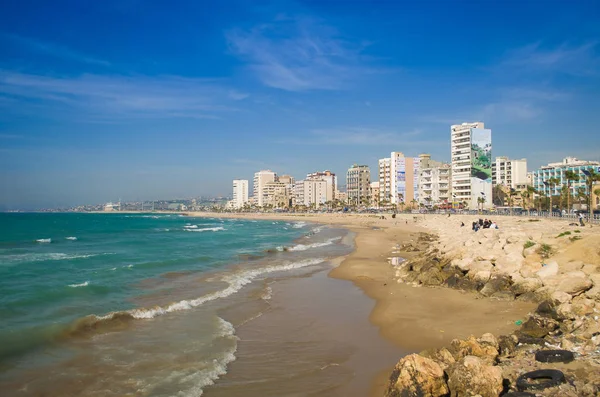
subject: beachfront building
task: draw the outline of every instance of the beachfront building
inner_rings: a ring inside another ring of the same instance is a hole
[[[430,154],[420,154],[420,164],[417,187],[418,187],[418,203],[428,208],[439,207],[444,207],[448,205],[450,201],[451,183],[451,166],[442,162],[432,160]]]
[[[244,205],[248,204],[249,200],[248,195],[249,186],[248,184],[248,180],[235,179],[237,180],[233,180],[233,198],[231,201],[230,207],[234,209],[238,209],[244,207]]]
[[[346,192],[336,191],[335,195],[335,199],[342,203],[347,203],[347,194]]]
[[[583,170],[593,169],[597,172],[600,172],[600,162],[596,161],[592,161],[580,160],[574,157],[566,157],[561,162],[551,163],[535,171],[533,175],[533,185],[536,190],[546,196],[560,196],[562,186],[567,186],[568,184],[565,174],[566,171],[572,171],[579,176],[579,180],[571,182],[571,194],[574,195],[582,187],[588,194]]]
[[[600,191],[600,182],[592,185],[592,209],[595,210],[600,209],[600,195],[594,193]]]
[[[255,204],[259,207],[265,206],[264,188],[267,183],[274,182],[276,181],[277,177],[276,173],[270,170],[262,170],[254,174],[253,187],[253,195],[255,199]]]
[[[327,181],[321,180],[305,180],[303,186],[303,192],[304,204],[308,207],[312,207],[317,208],[325,204],[328,200],[328,185]]]
[[[366,165],[359,165],[355,164],[350,168],[348,169],[346,182],[347,188],[347,200],[349,204],[358,205],[367,205],[369,202],[370,180],[370,168]]]
[[[372,207],[379,207],[380,193],[380,186],[378,181],[374,181],[376,182],[371,182],[370,187],[370,200],[369,200]]]
[[[381,159],[379,161],[380,202],[397,205],[401,203],[411,205],[415,203],[418,199],[419,194],[418,189],[418,178],[420,163],[420,157],[407,157],[401,152],[391,152],[390,157]]]
[[[474,122],[451,126],[451,168],[452,202],[455,207],[462,206],[471,209],[492,207],[492,167],[491,154],[492,150],[491,135],[491,129],[485,129],[483,122]]]
[[[495,161],[492,164],[492,186],[502,185],[517,190],[523,190],[527,185],[527,159],[512,160],[507,157],[496,157]]]
[[[321,180],[327,182],[326,197],[326,201],[330,202],[335,199],[335,193],[337,189],[337,183],[336,174],[328,170],[320,172],[316,172],[308,174],[307,175],[305,180],[312,181],[316,181]]]
[[[265,183],[263,189],[263,206],[269,206],[273,208],[285,208],[289,207],[290,201],[290,197],[289,192],[288,185],[282,182],[274,181]]]

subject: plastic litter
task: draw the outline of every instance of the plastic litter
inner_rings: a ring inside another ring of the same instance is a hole
[[[521,320],[517,320],[516,322],[515,320],[515,325],[519,326],[523,324],[523,321]]]

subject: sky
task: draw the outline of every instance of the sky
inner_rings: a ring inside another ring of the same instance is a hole
[[[429,152],[435,160],[450,161],[450,124],[481,121],[492,130],[493,155],[528,159],[529,170],[568,156],[600,161],[600,3],[596,1],[394,1],[390,0],[252,1],[55,0],[49,1],[19,0],[0,4],[0,210],[58,207],[114,201],[152,200],[211,195],[231,195],[231,179],[252,179],[255,171],[268,169],[300,179],[308,173],[328,169],[338,174],[340,186],[345,183],[345,172],[353,163],[368,164],[376,176],[378,159],[400,150],[410,157]]]

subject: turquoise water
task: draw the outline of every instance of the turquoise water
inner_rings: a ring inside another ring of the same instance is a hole
[[[0,338],[3,342],[0,348],[0,359],[20,352],[38,339],[51,336],[50,328],[66,324],[90,314],[100,315],[133,308],[132,298],[145,293],[144,289],[135,285],[141,281],[171,272],[194,272],[211,271],[240,260],[242,254],[260,255],[264,250],[287,244],[304,233],[300,224],[207,219],[191,219],[175,215],[71,214],[31,214],[0,214],[0,319]]]
[[[226,373],[228,364],[234,361],[238,343],[236,328],[262,315],[269,307],[272,282],[282,277],[297,277],[327,265],[327,259],[350,252],[352,243],[347,241],[347,231],[298,222],[195,218],[172,214],[30,214],[0,214],[0,388],[8,395],[150,395],[202,395],[204,388]]]

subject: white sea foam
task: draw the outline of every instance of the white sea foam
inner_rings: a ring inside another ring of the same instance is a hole
[[[220,227],[201,228],[187,229],[183,229],[187,231],[197,232],[214,231],[214,232],[218,231],[227,230],[223,227],[219,226]]]
[[[196,229],[199,227],[196,225],[187,224],[183,227],[185,228],[190,229]]]
[[[76,241],[77,239],[77,237],[65,237],[65,239],[73,241]]]
[[[102,254],[87,254],[83,255],[79,254],[51,253],[32,253],[28,254],[19,254],[3,256],[2,259],[8,263],[12,263],[12,264],[26,262],[55,261],[60,260],[66,260],[86,258],[97,256]]]
[[[265,290],[261,296],[261,299],[265,300],[269,300],[272,298],[272,294],[273,292],[271,287],[269,286],[267,286]]]
[[[293,228],[302,228],[306,226],[306,223],[304,222],[297,222],[292,225]]]
[[[194,299],[186,300],[182,300],[163,307],[158,306],[146,309],[132,309],[127,311],[131,316],[137,319],[150,319],[165,314],[178,311],[188,310],[208,302],[227,297],[239,291],[246,285],[252,282],[255,278],[265,274],[296,269],[323,263],[324,259],[319,258],[295,262],[279,265],[275,265],[243,271],[226,275],[220,279],[230,285],[226,288]],[[95,316],[100,320],[107,320],[112,318],[116,313],[112,312],[104,316]]]
[[[51,243],[51,238],[48,238],[44,239],[37,239],[36,242],[41,243]]]
[[[132,264],[130,264],[124,267],[131,268],[135,265]]]
[[[85,282],[78,284],[70,284],[69,287],[75,288],[80,287],[84,287],[89,285],[89,281],[85,281]]]
[[[304,251],[312,248],[316,248],[331,245],[336,241],[342,238],[340,237],[336,237],[327,240],[323,242],[318,242],[310,244],[299,244],[288,249],[288,251]]]
[[[322,231],[324,227],[323,226],[320,226],[316,227],[312,230],[313,234],[316,234]]]

